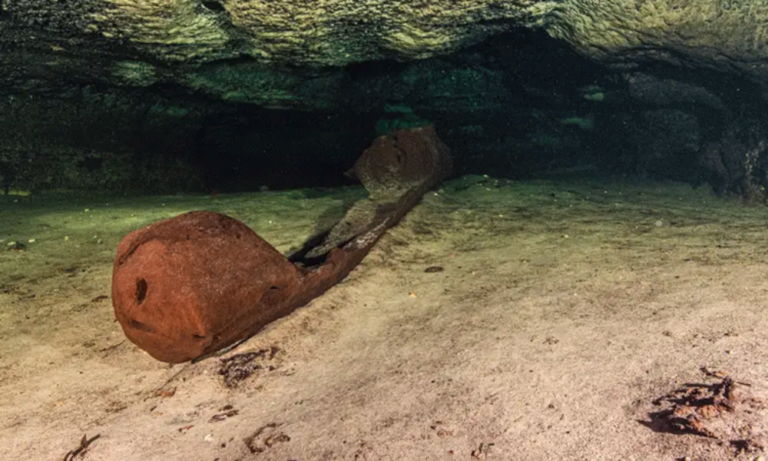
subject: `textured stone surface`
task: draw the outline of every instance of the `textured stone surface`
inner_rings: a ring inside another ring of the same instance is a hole
[[[270,149],[248,150],[242,146],[267,143],[282,136],[258,136],[246,143],[232,127],[245,118],[239,109],[246,106],[344,114],[384,129],[404,127],[414,120],[434,122],[457,152],[479,158],[497,157],[495,165],[470,172],[514,174],[562,164],[563,155],[578,156],[588,144],[605,153],[599,141],[613,135],[626,141],[622,126],[649,123],[637,132],[652,133],[658,116],[632,113],[644,109],[628,100],[681,112],[674,118],[684,130],[694,126],[704,135],[695,146],[622,145],[619,156],[639,171],[670,171],[665,166],[698,163],[730,192],[737,176],[752,177],[765,188],[762,122],[768,97],[765,38],[768,34],[768,4],[754,0],[711,1],[629,0],[492,1],[285,0],[268,2],[249,0],[86,0],[65,3],[42,0],[1,0],[0,9],[0,181],[7,187],[70,187],[127,189],[157,184],[160,192],[216,189],[194,157],[212,164],[223,153],[236,152],[244,157],[262,155]],[[302,155],[329,157],[344,150],[321,138],[315,144],[334,147],[324,151],[278,146],[283,159]],[[220,103],[219,109],[193,109],[184,116],[179,100],[189,97]],[[744,171],[724,175],[712,154],[743,159],[729,161]],[[564,125],[594,126],[595,136],[574,135]],[[575,51],[590,59],[591,69],[563,58]],[[603,133],[605,114],[619,111],[609,133]],[[167,182],[167,170],[186,170],[177,180]],[[387,107],[407,107],[398,118],[387,113]],[[350,133],[370,129],[344,121]],[[730,138],[739,138],[744,149],[729,149]],[[351,161],[363,144],[344,154]],[[230,145],[220,145],[217,136],[232,139]],[[131,168],[113,168],[121,162],[132,162]],[[323,137],[334,129],[318,128]],[[40,161],[49,154],[56,162]]]
[[[307,64],[334,65],[387,57],[420,58],[457,49],[509,28],[513,23],[525,19],[540,2],[533,1],[463,0],[450,2],[389,0],[315,0],[251,1],[215,0],[203,2],[184,0],[107,0],[93,3],[99,11],[88,15],[86,30],[111,38],[125,38],[160,59],[186,61],[197,59],[207,60],[246,55],[254,58]]]
[[[765,39],[768,35],[768,4],[749,0],[718,1],[696,0],[686,2],[618,0],[511,1],[489,0],[431,1],[349,0],[286,0],[266,2],[251,0],[85,0],[73,3],[36,0],[4,0],[0,6],[0,80],[5,88],[47,89],[72,82],[100,82],[137,87],[170,82],[211,93],[221,99],[287,107],[297,99],[307,99],[335,84],[325,79],[315,86],[318,68],[383,59],[409,60],[444,55],[516,28],[541,28],[553,36],[567,41],[583,54],[605,63],[632,66],[648,61],[699,66],[746,74],[757,81],[767,76]]]
[[[61,65],[73,56],[94,52],[112,59],[108,71],[114,79],[137,85],[147,85],[163,77],[162,62],[199,63],[246,56],[261,60],[317,65],[337,65],[383,58],[421,58],[450,52],[516,26],[544,26],[552,35],[566,39],[580,49],[597,58],[615,58],[620,51],[655,59],[677,60],[689,55],[715,62],[733,64],[765,57],[767,5],[759,1],[741,0],[724,1],[696,0],[686,2],[618,0],[608,2],[593,0],[538,1],[462,0],[458,1],[352,0],[287,0],[267,2],[252,0],[86,0],[73,4],[27,0],[5,0],[0,15],[0,30],[6,29],[3,41],[19,46],[44,44]],[[20,26],[37,30],[39,34],[22,34]]]
[[[682,1],[654,0],[639,1],[633,0],[570,0],[561,2],[550,12],[546,28],[553,37],[565,39],[588,56],[609,63],[634,64],[639,62],[654,61],[676,64],[685,64],[716,68],[722,71],[736,71],[756,78],[765,77],[768,72],[768,49],[764,46],[768,33],[768,4],[755,0],[733,0],[723,1],[701,0]]]
[[[85,0],[72,5],[32,0],[5,0],[2,5],[0,28],[8,30],[3,40],[18,45],[48,46],[48,51],[63,58],[77,49],[111,58],[113,64],[108,70],[115,78],[138,85],[146,85],[163,77],[162,62],[199,63],[247,56],[260,60],[316,65],[338,65],[380,58],[421,58],[456,50],[521,23],[529,22],[543,13],[542,3],[534,1],[464,0],[447,2],[390,0],[287,0],[266,2],[254,0]],[[40,30],[39,36],[24,35],[21,26]]]

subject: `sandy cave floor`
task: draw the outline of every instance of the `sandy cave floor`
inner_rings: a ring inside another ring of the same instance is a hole
[[[768,365],[768,209],[714,196],[705,189],[667,183],[646,184],[590,180],[511,182],[482,177],[467,177],[447,182],[439,192],[432,192],[387,236],[343,283],[221,358],[172,366],[155,361],[126,340],[113,316],[109,297],[112,257],[122,235],[154,221],[194,209],[218,210],[243,221],[284,252],[340,217],[345,205],[362,195],[359,188],[192,197],[0,197],[0,460],[59,460],[71,458],[84,436],[94,440],[73,459],[94,460],[579,460],[766,460]],[[658,417],[676,401],[671,393],[695,382],[700,390],[718,379],[704,375],[701,368],[736,380],[740,397],[698,419],[710,438],[673,425],[686,409]],[[221,373],[225,358],[250,352],[252,374],[227,386]],[[25,251],[12,250],[12,242],[23,242]]]

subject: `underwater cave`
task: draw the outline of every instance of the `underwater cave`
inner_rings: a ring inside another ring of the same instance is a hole
[[[678,180],[760,200],[766,184],[765,155],[762,149],[764,103],[754,101],[760,90],[746,79],[713,70],[693,70],[665,64],[638,62],[629,69],[614,69],[580,55],[571,46],[540,31],[521,29],[486,39],[477,45],[443,56],[414,61],[374,60],[333,68],[281,70],[292,74],[285,86],[295,94],[285,107],[272,108],[257,101],[223,100],[205,91],[158,83],[137,89],[78,82],[56,82],[58,89],[24,95],[14,92],[3,99],[1,177],[5,191],[58,189],[158,193],[218,193],[348,185],[353,183],[343,174],[372,139],[395,129],[435,124],[439,134],[455,153],[455,175],[483,174],[510,179],[540,178],[554,175],[581,174]],[[221,80],[209,85],[248,85],[244,75],[275,72],[259,69],[246,58],[202,66],[199,75],[216,74]],[[278,79],[279,75],[267,75],[253,80]],[[748,169],[745,159],[753,155]]]
[[[766,271],[768,201],[768,47],[768,7],[757,1],[700,2],[563,0],[559,1],[156,0],[0,1],[0,415],[0,460],[407,460],[762,459],[768,445]]]

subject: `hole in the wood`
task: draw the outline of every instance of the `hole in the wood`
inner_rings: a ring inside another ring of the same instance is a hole
[[[135,295],[137,304],[141,304],[147,296],[148,285],[145,279],[138,279],[136,283],[136,291]]]

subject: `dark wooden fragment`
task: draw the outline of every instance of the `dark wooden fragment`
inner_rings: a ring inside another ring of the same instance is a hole
[[[215,352],[253,335],[266,325],[312,300],[340,281],[361,261],[387,229],[393,226],[420,200],[424,193],[444,179],[450,173],[451,163],[449,151],[438,138],[432,126],[396,131],[377,139],[355,164],[354,172],[369,192],[369,198],[356,203],[322,242],[305,252],[312,264],[290,261],[244,224],[224,215],[206,211],[196,211],[150,225],[128,234],[119,244],[113,270],[112,299],[116,316],[128,338],[158,360],[174,363],[184,362]]]

